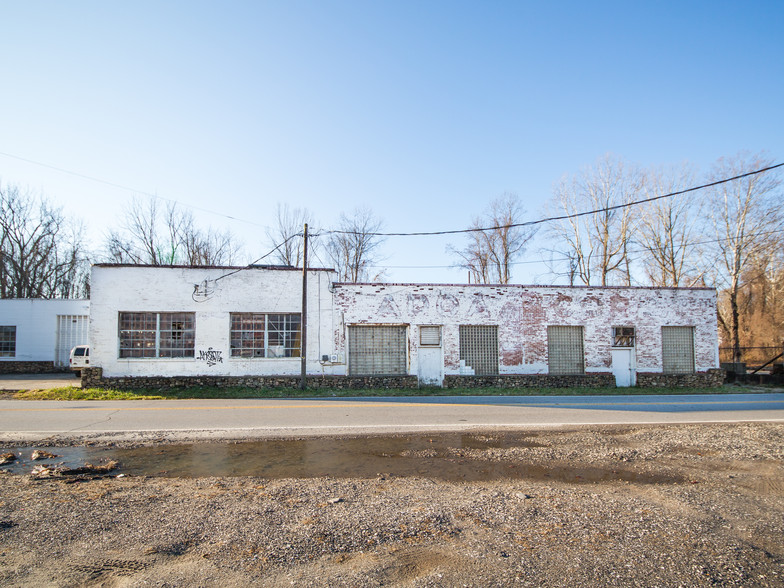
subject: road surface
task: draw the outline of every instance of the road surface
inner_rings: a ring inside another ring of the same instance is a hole
[[[0,440],[37,440],[51,436],[69,437],[155,434],[185,438],[259,438],[335,434],[342,435],[397,432],[482,430],[603,424],[637,424],[771,421],[784,422],[784,393],[677,396],[512,396],[301,399],[110,401],[38,401],[0,400]]]

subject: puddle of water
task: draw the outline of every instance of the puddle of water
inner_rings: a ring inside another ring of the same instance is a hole
[[[62,466],[66,468],[74,468],[82,466],[87,462],[97,466],[109,460],[104,449],[79,447],[48,447],[44,448],[26,447],[18,447],[9,449],[1,449],[0,453],[14,453],[16,457],[14,461],[1,465],[0,469],[16,474],[28,474],[38,465],[47,467]],[[41,449],[57,456],[53,458],[32,460],[32,452],[37,449]]]
[[[467,434],[428,435],[335,439],[274,440],[238,443],[203,443],[146,447],[129,449],[109,448],[58,448],[52,452],[63,456],[50,462],[73,461],[72,468],[87,461],[96,464],[112,459],[121,462],[116,473],[168,477],[249,476],[277,479],[282,478],[347,477],[372,478],[382,475],[401,477],[419,476],[448,481],[487,481],[505,479],[520,479],[575,483],[590,483],[619,480],[646,484],[680,482],[680,478],[636,473],[632,471],[591,467],[552,467],[530,464],[520,461],[488,461],[460,455],[459,449],[478,450],[536,447],[541,445],[522,435],[487,436]],[[37,462],[28,461],[13,466],[15,471],[28,473]]]

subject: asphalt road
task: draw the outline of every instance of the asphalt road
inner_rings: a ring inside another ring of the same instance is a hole
[[[340,434],[506,429],[570,425],[769,421],[784,422],[784,393],[765,394],[677,396],[441,397],[309,399],[108,401],[36,401],[0,400],[0,440],[35,440],[54,435],[78,437],[98,435],[117,436],[161,435],[186,438],[250,438]]]

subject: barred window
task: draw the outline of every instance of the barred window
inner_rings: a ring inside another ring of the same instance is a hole
[[[231,321],[230,340],[232,357],[247,358],[274,358],[301,357],[301,314],[231,313]]]
[[[407,373],[407,328],[403,326],[350,326],[348,330],[349,340],[349,375],[403,375]]]
[[[498,327],[494,325],[460,325],[459,330],[459,359],[465,362],[466,366],[474,369],[474,375],[495,375],[499,374],[498,359]]]
[[[548,366],[550,374],[563,375],[579,375],[584,373],[583,326],[548,326]]]
[[[694,327],[662,327],[662,365],[663,373],[672,374],[691,373],[695,372],[694,344]]]
[[[16,326],[0,326],[0,357],[15,357],[16,345]]]
[[[120,312],[119,317],[119,335],[120,343],[119,358],[173,358],[194,357],[195,339],[195,313]]]
[[[425,346],[441,346],[441,326],[424,325],[420,327],[420,345]]]
[[[613,347],[635,347],[635,331],[634,327],[613,327]]]

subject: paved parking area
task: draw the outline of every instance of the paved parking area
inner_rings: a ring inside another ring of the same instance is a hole
[[[67,373],[35,374],[6,374],[0,375],[0,391],[12,391],[38,389],[47,389],[68,386],[81,387],[80,378],[75,377],[73,373],[69,372]]]

